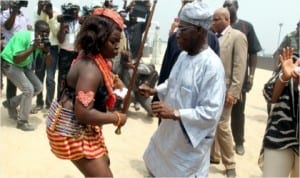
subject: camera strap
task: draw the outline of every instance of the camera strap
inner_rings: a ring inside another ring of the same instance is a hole
[[[69,23],[69,29],[70,33],[71,33],[75,34],[76,30],[76,29],[78,26],[79,25],[77,20],[75,20]]]

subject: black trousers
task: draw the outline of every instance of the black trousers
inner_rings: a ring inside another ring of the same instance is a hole
[[[231,115],[231,128],[235,144],[238,145],[239,145],[243,144],[244,140],[244,136],[245,118],[245,112],[246,96],[246,92],[244,92],[242,91],[241,97],[237,102],[237,103],[233,105]]]
[[[55,82],[55,75],[57,67],[58,55],[58,47],[57,45],[55,46],[51,46],[50,49],[52,59],[51,60],[51,64],[47,65],[45,60],[46,60],[44,56],[37,56],[35,68],[35,73],[42,83],[43,85],[45,76],[46,76],[46,94],[45,103],[48,108],[51,104],[53,99],[54,99],[55,87],[56,83]],[[43,106],[44,104],[43,96],[43,92],[41,92],[41,93],[37,95],[36,105]]]
[[[60,96],[61,90],[63,89],[64,81],[65,80],[69,70],[73,61],[77,57],[78,53],[74,51],[69,51],[62,49],[61,48],[59,53],[58,68],[58,77],[57,94],[57,98],[61,97]]]

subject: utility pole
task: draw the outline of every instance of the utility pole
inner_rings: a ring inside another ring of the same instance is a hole
[[[281,31],[283,24],[284,23],[279,23],[279,30],[278,39],[277,46],[281,45],[280,44]]]

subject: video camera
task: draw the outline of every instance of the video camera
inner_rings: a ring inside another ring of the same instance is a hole
[[[105,0],[104,5],[103,3],[103,7],[113,9],[111,10],[117,11],[118,9],[118,5],[114,5],[112,1],[113,0]]]
[[[43,33],[41,36],[41,42],[45,45],[43,46],[50,47],[51,47],[51,45],[48,34]]]
[[[78,17],[76,17],[80,9],[81,8],[77,5],[73,5],[75,4],[67,3],[69,4],[64,4],[61,6],[62,14],[62,18],[63,22],[70,22],[76,19]]]
[[[148,12],[147,2],[148,3],[150,2],[147,0],[136,0],[135,3],[135,5],[132,10],[130,14],[133,16],[142,18],[146,18],[146,16]]]
[[[16,2],[11,1],[10,6],[11,8],[15,8],[26,7],[28,6],[28,1],[14,1]]]
[[[86,17],[87,16],[92,14],[94,8],[93,7],[83,6],[82,9],[82,16]]]

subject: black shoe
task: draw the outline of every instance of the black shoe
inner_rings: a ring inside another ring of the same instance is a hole
[[[227,168],[226,173],[227,178],[235,178],[236,176],[236,170],[234,169],[228,169]]]
[[[16,107],[12,107],[10,104],[9,100],[5,100],[2,104],[6,109],[7,107],[9,117],[12,119],[17,120],[18,114]]]
[[[235,151],[237,154],[242,156],[243,154],[244,156],[245,150],[243,144],[239,144],[235,146]]]
[[[50,105],[46,105],[45,109],[48,110],[50,109]]]
[[[29,112],[32,114],[37,114],[41,109],[42,111],[43,107],[42,105],[37,105]]]
[[[27,122],[29,121],[18,121],[17,126],[17,128],[22,130],[25,131],[33,131],[34,129],[34,127]]]

